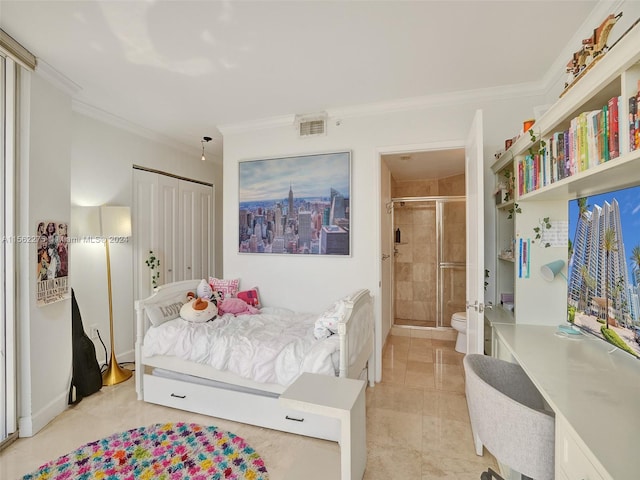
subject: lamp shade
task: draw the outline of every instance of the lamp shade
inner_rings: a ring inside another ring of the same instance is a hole
[[[131,237],[131,219],[130,208],[125,206],[102,206],[100,209],[100,215],[101,235],[104,237],[108,236]]]
[[[561,272],[565,264],[564,260],[558,260],[551,262],[544,265],[540,268],[541,275],[545,280],[549,282],[553,281],[556,276]]]

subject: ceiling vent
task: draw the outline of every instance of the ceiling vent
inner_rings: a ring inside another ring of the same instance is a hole
[[[296,123],[299,137],[303,138],[305,137],[326,135],[326,131],[327,117],[326,113],[319,113],[321,114],[307,115],[300,115],[296,116]]]

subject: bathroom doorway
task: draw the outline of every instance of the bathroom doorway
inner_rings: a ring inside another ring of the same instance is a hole
[[[390,300],[391,327],[425,329],[451,327],[451,314],[465,310],[466,292],[466,233],[464,149],[451,149],[381,155],[381,159],[388,168],[390,177],[390,198],[386,210],[391,217],[387,223],[392,229],[393,248],[391,258],[391,280],[383,292]]]
[[[441,197],[407,197],[393,198],[394,254],[394,325],[409,327],[426,327],[431,328],[450,327],[451,314],[465,309],[466,254],[465,247],[465,196],[443,196]]]

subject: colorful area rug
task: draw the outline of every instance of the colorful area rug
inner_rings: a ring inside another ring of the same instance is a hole
[[[232,433],[219,430],[215,427],[183,423],[167,423],[138,428],[115,434],[103,439],[88,443],[74,451],[42,466],[38,470],[24,476],[22,480],[94,480],[180,480],[184,479],[197,480],[245,479],[252,480],[268,480],[268,474],[262,459],[242,438]]]

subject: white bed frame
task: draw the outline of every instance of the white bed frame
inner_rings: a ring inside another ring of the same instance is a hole
[[[279,395],[285,391],[287,387],[271,384],[262,384],[241,378],[227,372],[221,372],[210,367],[172,357],[162,356],[144,357],[142,353],[144,335],[151,325],[145,310],[148,306],[164,302],[177,294],[195,290],[200,280],[189,280],[160,286],[151,297],[135,302],[136,316],[136,338],[135,349],[136,371],[136,391],[140,400],[207,415],[283,431],[336,441],[340,440],[340,425],[338,420],[284,408],[278,400]],[[340,348],[339,377],[366,379],[370,385],[374,386],[374,321],[371,295],[368,290],[360,290],[348,298],[345,320],[338,325]],[[169,377],[152,374],[154,367],[180,374],[187,374],[192,377],[179,376]]]

